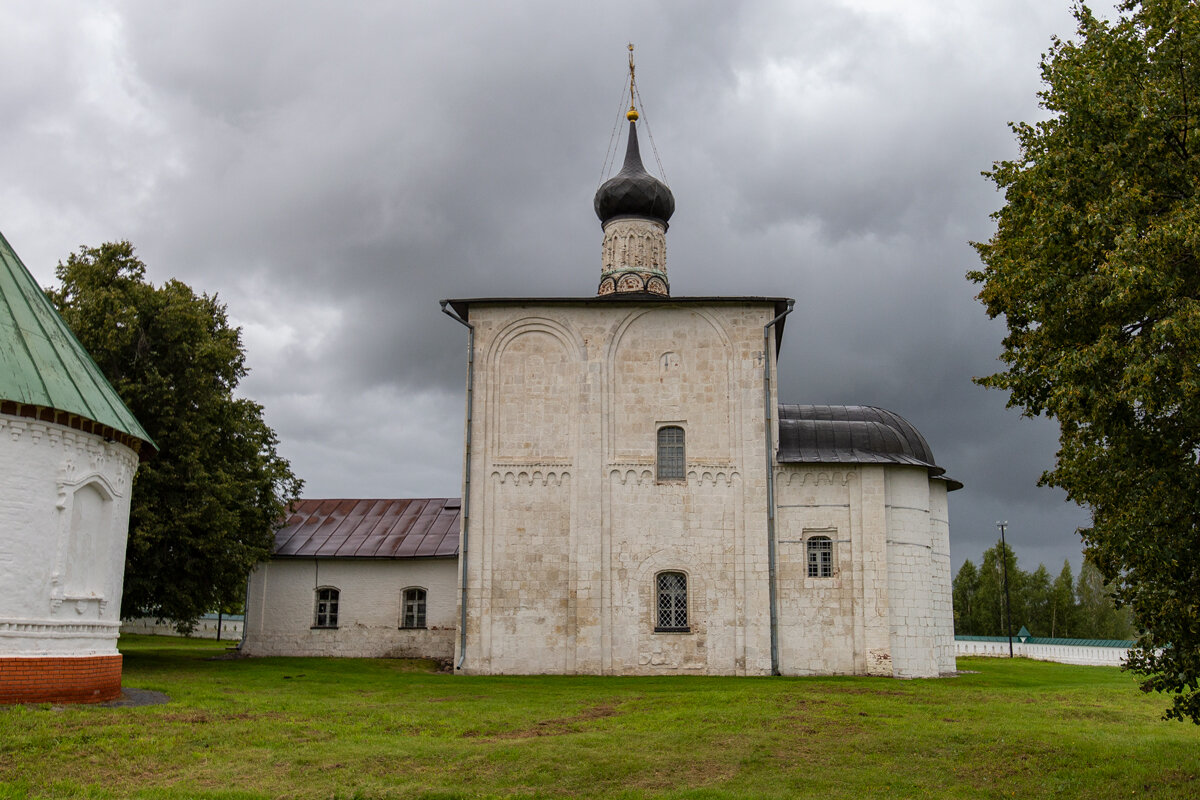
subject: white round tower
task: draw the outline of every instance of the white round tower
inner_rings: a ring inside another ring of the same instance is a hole
[[[117,649],[131,488],[141,452],[149,452],[154,444],[56,312],[4,237],[0,235],[0,436],[0,612],[0,703],[39,702],[98,702],[120,695],[122,658]]]

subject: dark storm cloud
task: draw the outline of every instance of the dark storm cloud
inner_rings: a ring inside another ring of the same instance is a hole
[[[924,431],[940,461],[968,487],[951,498],[953,560],[978,559],[1003,517],[1026,565],[1079,557],[1074,531],[1087,517],[1035,480],[1054,458],[1055,427],[1004,410],[1004,396],[975,387],[970,378],[994,371],[1003,325],[987,320],[963,275],[978,262],[967,241],[988,238],[999,198],[978,172],[1015,152],[1007,121],[1036,118],[1037,59],[1053,35],[1072,32],[1068,9],[1043,2],[847,2],[838,3],[607,3],[584,9],[561,3],[479,4],[466,9],[432,4],[261,3],[36,5],[0,10],[8,44],[0,57],[6,180],[0,191],[0,227],[45,284],[55,262],[79,245],[129,237],[158,281],[174,276],[221,296],[244,331],[252,371],[242,388],[262,404],[311,495],[452,495],[459,492],[465,333],[437,310],[440,297],[589,295],[598,278],[600,230],[590,206],[623,97],[625,42],[636,41],[646,134],[642,152],[653,170],[657,149],[679,204],[667,241],[675,294],[759,294],[797,297],[780,364],[781,396],[792,402],[870,403],[897,410]]]

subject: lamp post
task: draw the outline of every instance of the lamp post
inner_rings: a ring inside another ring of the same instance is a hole
[[[1005,540],[1005,532],[1008,525],[1007,521],[999,522],[995,523],[1000,531],[1001,545],[1000,558],[1001,556],[1005,600],[1004,604],[1006,628],[1008,638],[1010,658],[1014,657],[1013,650],[1011,624],[1011,608],[1007,570],[1007,548]]]

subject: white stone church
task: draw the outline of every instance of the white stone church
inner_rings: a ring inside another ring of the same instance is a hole
[[[920,433],[895,413],[872,407],[779,404],[775,366],[792,300],[782,297],[673,297],[667,274],[665,236],[675,201],[669,189],[642,167],[632,107],[624,167],[597,191],[594,205],[604,232],[599,292],[586,298],[483,298],[444,301],[442,309],[468,327],[469,349],[463,495],[451,507],[461,527],[455,551],[439,538],[442,555],[401,555],[364,510],[358,522],[381,541],[339,557],[350,528],[338,517],[297,544],[295,524],[279,533],[286,546],[252,577],[244,647],[247,653],[415,654],[422,635],[429,655],[453,656],[456,670],[470,674],[527,673],[768,675],[845,674],[927,678],[955,670],[946,492],[961,486],[944,475]],[[391,572],[381,579],[380,551]]]

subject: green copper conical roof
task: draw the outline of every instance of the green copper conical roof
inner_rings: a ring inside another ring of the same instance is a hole
[[[154,447],[154,443],[59,315],[6,239],[0,233],[0,404],[5,412],[34,417],[110,436],[123,441],[140,451],[139,441]]]

